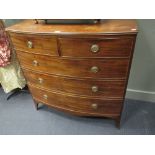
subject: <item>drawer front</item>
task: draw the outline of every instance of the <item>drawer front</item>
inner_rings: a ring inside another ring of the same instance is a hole
[[[98,116],[105,115],[119,115],[121,110],[122,104],[122,100],[102,100],[98,99],[82,98],[78,96],[69,96],[66,94],[60,94],[43,90],[44,89],[40,89],[31,85],[29,85],[29,88],[31,92],[34,99],[41,102],[54,107],[66,110],[80,112],[86,114]]]
[[[70,60],[66,59],[55,58],[39,55],[30,54],[22,52],[17,51],[17,55],[19,59],[21,66],[24,68],[30,69],[47,73],[65,76],[77,77],[96,78],[125,78],[127,75],[127,73],[129,61],[128,59],[104,59],[100,60],[92,59],[84,59],[78,60],[80,59],[74,59]]]
[[[28,83],[33,84],[39,87],[55,91],[59,91],[81,95],[98,97],[115,98],[123,98],[123,96],[125,88],[125,84],[126,82],[122,80],[117,80],[113,81],[109,80],[90,80],[78,79],[66,78],[58,76],[53,76],[37,73],[31,71],[25,70],[24,69],[24,74],[28,82]]]
[[[11,38],[16,49],[17,50],[26,51],[31,53],[35,53],[47,55],[56,56],[58,55],[57,46],[57,41],[55,36],[49,36],[35,35],[19,34],[10,33],[11,37]]]
[[[59,43],[61,56],[64,57],[129,57],[130,55],[133,43],[133,38],[116,38],[98,39],[75,39],[59,38]]]

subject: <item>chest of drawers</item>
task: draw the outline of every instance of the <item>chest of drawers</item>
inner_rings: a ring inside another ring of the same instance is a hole
[[[101,23],[86,25],[87,24],[79,25],[56,25],[35,24],[33,20],[26,20],[7,29],[11,37],[18,58],[26,79],[36,107],[38,110],[38,105],[40,102],[44,104],[59,110],[81,116],[105,117],[115,119],[118,126],[120,123],[122,110],[129,74],[134,48],[137,32],[137,26],[135,20],[106,20],[99,22]]]

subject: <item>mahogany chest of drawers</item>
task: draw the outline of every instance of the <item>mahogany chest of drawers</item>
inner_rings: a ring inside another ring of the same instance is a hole
[[[11,37],[18,58],[26,79],[36,107],[37,109],[39,102],[62,111],[81,116],[105,117],[115,119],[118,126],[120,123],[121,115],[129,74],[134,48],[137,32],[137,26],[135,20],[101,20],[100,23],[95,24],[69,25],[48,25],[41,23],[36,25],[33,20],[26,20],[8,28],[7,29]]]

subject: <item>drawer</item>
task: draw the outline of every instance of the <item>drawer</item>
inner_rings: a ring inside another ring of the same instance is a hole
[[[62,57],[101,57],[99,58],[106,57],[129,57],[130,55],[133,43],[133,38],[126,38],[120,37],[122,38],[112,37],[113,38],[108,37],[110,38],[100,39],[81,39],[75,38],[77,39],[69,38],[59,38],[60,53]]]
[[[43,90],[33,86],[34,85],[29,85],[29,88],[35,100],[53,107],[74,112],[78,112],[83,114],[86,115],[93,115],[97,116],[108,115],[119,115],[122,107],[122,100],[108,100],[94,99],[76,96],[69,96],[71,95],[57,93]]]
[[[128,67],[129,61],[128,59],[80,59],[64,59],[39,55],[30,54],[22,52],[17,51],[17,55],[21,64],[22,68],[25,68],[46,73],[58,75],[73,77],[77,77],[94,78],[126,78],[127,74]]]
[[[100,97],[100,98],[104,97],[109,98],[123,98],[123,95],[125,90],[125,86],[126,82],[122,80],[95,80],[91,79],[91,80],[67,78],[58,76],[52,76],[38,73],[27,70],[24,70],[24,74],[28,82],[28,83],[33,84],[39,87],[55,91],[59,91],[81,95],[88,96]]]
[[[35,53],[47,55],[56,56],[58,55],[57,46],[57,41],[55,36],[49,36],[37,35],[39,34],[35,35],[21,34],[17,34],[11,33],[10,35],[16,49],[17,50],[26,51],[31,53]]]

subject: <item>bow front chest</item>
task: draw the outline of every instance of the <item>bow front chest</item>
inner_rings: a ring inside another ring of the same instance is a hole
[[[134,48],[137,32],[137,26],[135,20],[103,20],[96,24],[52,24],[47,24],[41,23],[37,24],[32,20],[25,20],[6,29],[10,35],[19,61],[28,84],[29,89],[32,95],[36,108],[38,108],[38,104],[41,103],[56,109],[81,116],[105,117],[115,119],[119,126],[121,115],[129,74]]]

